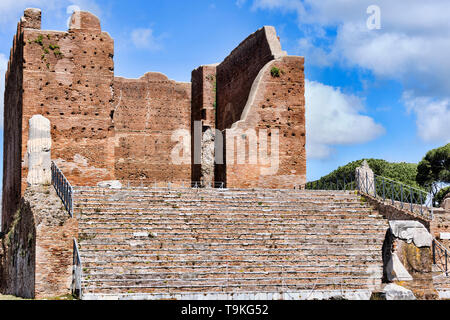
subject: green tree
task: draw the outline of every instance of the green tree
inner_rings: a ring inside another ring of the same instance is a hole
[[[449,191],[448,187],[443,190],[439,190],[439,183],[450,183],[450,143],[446,145],[429,151],[418,165],[418,170],[416,178],[417,183],[431,191],[433,197],[434,205],[439,206]]]
[[[366,159],[369,165],[376,175],[382,176],[405,184],[416,188],[423,189],[416,183],[417,169],[417,164],[411,163],[393,163],[379,159]],[[342,184],[345,178],[346,183],[350,183],[355,180],[355,169],[361,165],[364,159],[354,161],[349,163],[344,166],[340,167],[329,174],[316,181],[309,182],[306,187],[312,189],[316,186],[326,188],[329,184],[330,188],[336,187],[336,183]]]
[[[450,192],[450,185],[449,187],[443,188],[437,192],[436,196],[434,198],[435,201],[438,206],[440,206],[441,205],[443,201]]]
[[[442,147],[434,149],[428,152],[418,166],[418,170],[416,178],[417,183],[422,186],[429,186],[437,182],[441,182],[450,183],[450,143]]]

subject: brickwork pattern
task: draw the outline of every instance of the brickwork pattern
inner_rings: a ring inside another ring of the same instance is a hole
[[[146,183],[158,181],[189,181],[191,176],[190,155],[188,155],[188,163],[180,164],[172,164],[171,152],[180,141],[171,139],[175,130],[185,130],[188,134],[190,130],[190,112],[191,90],[190,83],[180,83],[170,80],[161,73],[148,73],[139,79],[128,79],[117,77],[115,81],[115,87],[116,105],[114,111],[115,141],[115,169],[116,179],[123,180],[137,180]]]
[[[1,242],[2,247],[1,264],[1,287],[2,293],[10,294],[26,298],[46,298],[66,295],[71,293],[73,254],[73,239],[78,237],[78,223],[76,219],[70,217],[52,186],[27,187],[19,209],[15,216],[15,224]]]

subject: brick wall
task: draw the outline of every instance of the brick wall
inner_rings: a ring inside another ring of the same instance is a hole
[[[433,211],[433,220],[430,224],[430,231],[433,236],[450,250],[450,239],[441,239],[441,233],[450,233],[450,210],[446,210],[443,208],[435,208]]]
[[[291,188],[303,186],[306,182],[306,156],[305,145],[306,141],[304,83],[304,58],[300,57],[288,56],[283,52],[273,27],[264,27],[249,37],[217,67],[217,127],[225,133],[225,165],[216,165],[215,175],[216,181],[225,181],[228,187],[237,188],[261,187],[268,188]],[[252,151],[257,160],[250,158],[250,147],[253,138],[257,143],[257,148]],[[278,135],[279,145],[278,153],[271,149]],[[259,134],[266,136],[267,144],[265,149]],[[268,156],[264,159],[259,151],[265,151]],[[279,72],[271,74],[274,67]]]
[[[24,29],[24,65],[22,136],[22,141],[28,141],[28,121],[34,114],[41,114],[51,121],[52,157],[69,180],[76,185],[94,185],[99,181],[113,179],[114,158],[113,139],[114,133],[111,116],[111,103],[113,96],[114,62],[113,64],[114,46],[113,41],[107,33],[101,31],[99,19],[87,12],[78,12],[73,15],[71,28],[66,32],[45,31],[36,29]],[[25,158],[22,176],[24,187],[27,173]],[[22,143],[22,155],[26,155],[26,143]]]
[[[44,186],[40,187],[30,187],[26,190],[19,209],[15,214],[12,226],[1,242],[1,291],[5,294],[9,294],[25,298],[43,298],[60,296],[70,294],[71,290],[73,253],[73,239],[78,237],[78,224],[76,220],[70,217],[52,186]]]
[[[191,89],[190,83],[179,83],[168,79],[165,75],[158,73],[148,73],[139,79],[128,79],[117,77],[115,81],[115,100],[114,118],[115,134],[115,174],[117,179],[128,181],[158,182],[163,181],[190,181],[191,176],[190,157],[188,149],[187,162],[178,164],[172,162],[172,152],[180,140],[174,140],[172,136],[176,130],[185,130],[189,139],[190,123],[190,111]]]
[[[27,298],[34,298],[35,278],[36,240],[36,234],[34,217],[29,203],[22,199],[18,208],[14,215],[8,232],[0,241],[1,246],[0,251],[0,289],[2,294],[12,295]]]
[[[19,205],[21,194],[21,168],[22,156],[21,152],[22,138],[21,132],[22,124],[23,95],[22,93],[23,71],[22,67],[23,63],[23,37],[21,24],[18,23],[17,33],[14,37],[7,71],[5,77],[4,116],[3,174],[2,209],[2,231],[7,231],[11,223],[13,216]]]
[[[246,39],[235,49],[231,53],[224,61],[217,66],[217,127],[220,131],[231,127],[232,124],[239,120],[246,104],[253,84],[260,70],[270,61],[277,57],[287,55],[282,50],[274,28],[272,27],[264,27],[251,35]]]

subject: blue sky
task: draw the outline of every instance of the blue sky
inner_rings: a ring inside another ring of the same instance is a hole
[[[80,1],[58,0],[2,0],[0,5],[0,84],[3,88],[3,75],[17,21],[28,6],[42,8],[43,29],[67,30],[66,22],[74,5],[94,13],[100,17],[103,29],[115,39],[115,72],[117,76],[136,78],[148,71],[160,71],[176,81],[190,81],[191,71],[199,65],[220,62],[248,35],[265,25],[275,25],[284,49],[291,55],[305,56],[308,156],[308,179],[313,180],[350,161],[370,157],[399,162],[418,162],[428,150],[450,142],[450,18],[450,3],[446,0],[425,1],[409,0],[392,1],[338,0],[222,0],[179,1],[175,0],[130,1],[84,0]],[[372,4],[380,7],[381,29],[369,29],[366,24],[371,15],[366,9]]]

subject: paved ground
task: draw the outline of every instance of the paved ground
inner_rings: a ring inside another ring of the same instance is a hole
[[[0,294],[0,300],[24,300],[24,299],[13,296],[3,295]]]

